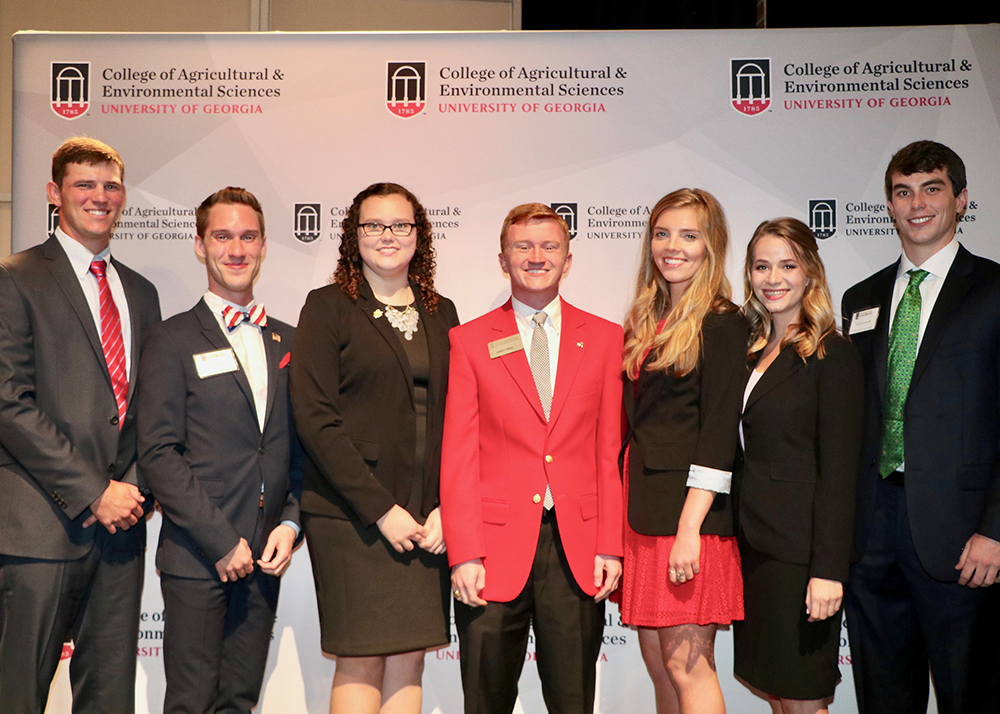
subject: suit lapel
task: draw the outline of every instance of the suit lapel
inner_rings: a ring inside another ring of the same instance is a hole
[[[805,364],[794,348],[790,346],[783,348],[761,376],[751,393],[745,405],[744,412],[765,395],[783,383],[803,368]]]
[[[271,327],[263,327],[262,332],[267,369],[267,393],[263,424],[261,426],[261,432],[263,433],[269,421],[277,392],[277,387],[279,367],[279,362],[282,356],[282,342],[275,340],[275,335],[281,336]]]
[[[497,358],[504,365],[514,383],[524,396],[527,401],[533,408],[543,423],[546,421],[543,408],[537,392],[526,349],[522,349]],[[509,299],[497,314],[491,327],[494,333],[493,341],[514,335],[520,336],[512,304]]]
[[[423,305],[422,299],[416,299],[417,307],[420,317],[420,329],[424,329],[427,339],[429,370],[430,377],[428,391],[431,403],[443,405],[446,385],[439,377],[446,373],[449,356],[449,339],[440,311],[433,313],[427,313]]]
[[[127,404],[131,405],[140,362],[141,330],[139,299],[131,273],[122,269],[120,264],[112,257],[112,262],[114,263],[126,297],[131,332],[130,361],[131,366],[128,383]]]
[[[395,356],[404,374],[405,382],[408,386],[411,405],[415,407],[415,399],[412,369],[399,338],[398,333],[389,323],[382,308],[382,304],[376,300],[369,284],[365,282],[360,285],[356,305],[385,341]],[[421,302],[418,298],[418,290],[414,287],[415,302]],[[424,329],[424,325],[418,325],[418,329]]]
[[[195,306],[194,311],[201,324],[203,336],[215,350],[232,349],[231,345],[214,315],[203,299]],[[256,409],[251,388],[245,372],[245,366],[240,363],[234,352],[234,357],[241,368],[231,373],[247,401],[256,422]]]
[[[43,246],[43,255],[48,261],[47,266],[57,285],[64,294],[80,321],[102,370],[109,389],[113,389],[101,342],[94,318],[80,284],[79,277],[74,273],[68,258],[55,237],[50,237]]]
[[[560,339],[555,386],[549,420],[550,424],[554,424],[561,412],[571,391],[581,364],[589,346],[587,336],[585,315],[562,300],[561,307],[562,311]]]
[[[879,305],[879,312],[872,338],[872,361],[880,403],[884,403],[886,388],[888,353],[888,342],[894,285],[899,266],[899,261],[884,270],[873,286],[872,305]]]
[[[949,323],[950,319],[962,304],[973,284],[971,277],[973,266],[972,255],[961,246],[939,292],[919,346],[910,385],[915,384],[926,367],[944,332]]]

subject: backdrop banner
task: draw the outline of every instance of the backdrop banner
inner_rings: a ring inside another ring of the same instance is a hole
[[[421,198],[435,226],[438,289],[456,302],[462,320],[473,319],[506,300],[510,290],[497,262],[499,226],[510,207],[530,200],[550,204],[570,222],[575,260],[562,294],[580,308],[621,323],[632,293],[639,250],[649,210],[661,196],[679,187],[701,187],[716,195],[727,211],[732,238],[728,269],[739,302],[745,245],[759,221],[786,214],[806,221],[818,236],[837,306],[844,289],[896,259],[900,246],[884,204],[883,172],[893,152],[915,139],[933,138],[953,147],[967,162],[970,201],[958,238],[973,252],[1000,260],[994,228],[1000,221],[1000,25],[823,30],[324,34],[94,34],[20,33],[14,37],[13,249],[20,250],[43,241],[56,223],[44,191],[53,150],[70,135],[91,135],[112,144],[125,158],[128,199],[113,245],[114,255],[157,284],[165,317],[191,307],[206,289],[206,272],[193,253],[194,207],[219,187],[244,186],[264,203],[270,249],[256,292],[273,315],[294,324],[308,291],[328,282],[338,258],[339,225],[354,195],[374,181],[400,182]],[[326,713],[334,663],[320,653],[318,622],[307,548],[301,548],[285,578],[259,711]],[[598,688],[599,712],[653,711],[653,697],[634,631],[620,625],[616,607],[608,609]],[[138,707],[143,713],[163,710],[162,603],[152,557],[148,557],[139,646]],[[426,655],[424,712],[462,712],[457,639],[448,647]],[[733,678],[731,633],[723,630],[717,638],[717,666],[730,712],[767,711],[767,706]],[[520,688],[519,712],[544,712],[531,643]],[[855,711],[847,629],[843,630],[836,711]],[[70,712],[66,666],[53,688],[49,712]],[[150,521],[150,556],[158,538],[159,515]]]

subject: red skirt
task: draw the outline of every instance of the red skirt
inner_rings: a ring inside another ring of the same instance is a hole
[[[623,571],[619,587],[610,599],[619,604],[623,623],[633,626],[657,628],[688,624],[706,625],[713,624],[727,625],[744,617],[744,607],[741,565],[736,538],[702,534],[698,573],[692,580],[676,585],[668,581],[669,556],[676,536],[650,536],[637,533],[629,525],[626,517],[624,527],[624,548]],[[628,479],[626,474],[624,489],[627,515]]]

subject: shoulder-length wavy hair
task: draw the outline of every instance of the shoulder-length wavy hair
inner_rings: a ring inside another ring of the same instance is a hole
[[[824,265],[819,255],[818,244],[811,230],[799,220],[787,216],[759,223],[748,245],[744,269],[744,289],[747,297],[742,310],[751,326],[748,348],[748,355],[763,349],[771,336],[773,325],[771,314],[753,292],[752,275],[755,247],[762,237],[771,236],[785,240],[801,264],[806,280],[798,320],[782,338],[781,347],[791,345],[804,360],[815,353],[821,360],[825,355],[824,338],[836,332],[836,324]]]
[[[342,223],[340,254],[337,267],[330,281],[339,285],[345,294],[353,300],[357,299],[359,286],[364,282],[363,266],[358,243],[359,218],[361,205],[367,198],[402,195],[413,207],[415,228],[417,235],[415,253],[408,267],[408,278],[419,287],[420,298],[426,310],[431,313],[436,311],[440,296],[434,287],[434,276],[436,268],[436,253],[432,243],[432,227],[424,208],[415,195],[404,187],[394,183],[377,183],[371,185],[356,195],[350,208]]]
[[[648,349],[654,356],[648,367],[651,371],[672,371],[680,377],[696,368],[700,356],[702,323],[709,313],[731,311],[731,288],[725,272],[729,233],[725,213],[716,199],[705,190],[684,188],[675,191],[660,199],[651,212],[642,248],[634,298],[625,320],[625,343],[622,368],[629,378],[636,379]],[[663,212],[680,208],[692,208],[698,216],[700,230],[706,245],[705,258],[688,288],[675,305],[671,303],[669,286],[656,265],[651,249],[652,229]],[[663,330],[657,331],[658,323],[665,318]]]

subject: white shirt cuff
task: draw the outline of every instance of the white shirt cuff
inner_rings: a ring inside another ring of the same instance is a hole
[[[298,524],[291,520],[284,520],[279,524],[286,525],[294,530],[296,539],[300,536],[301,530]]]
[[[722,493],[727,494],[730,492],[732,477],[732,473],[730,472],[692,464],[689,469],[689,475],[686,484],[688,487],[692,487],[716,493]]]

